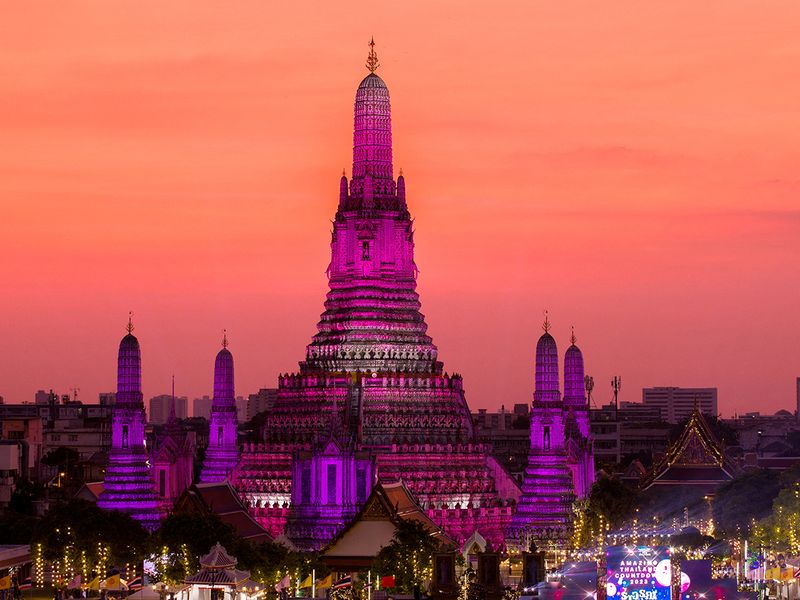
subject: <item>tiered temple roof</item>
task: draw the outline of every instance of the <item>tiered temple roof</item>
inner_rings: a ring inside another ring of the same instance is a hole
[[[531,441],[520,499],[508,533],[520,548],[527,550],[532,541],[540,548],[564,548],[570,535],[573,515],[572,504],[576,496],[586,494],[594,478],[594,470],[589,433],[588,411],[583,393],[583,358],[573,339],[565,359],[565,390],[569,395],[569,405],[566,409],[559,390],[558,354],[555,339],[549,334],[550,324],[546,318],[543,333],[536,346],[535,388],[531,410]]]
[[[235,569],[237,559],[229,555],[224,547],[217,543],[206,556],[200,557],[201,570],[183,581],[188,584],[203,586],[215,586],[239,588],[249,581],[250,572]]]
[[[227,335],[223,339],[223,347],[218,353],[215,360],[213,397],[209,427],[209,442],[200,477],[201,482],[206,483],[225,481],[229,479],[239,460],[239,451],[237,439],[238,414],[235,402],[234,373],[234,363],[232,353],[228,350]]]
[[[404,480],[420,503],[436,508],[485,510],[514,498],[520,491],[502,467],[494,468],[488,449],[475,445],[472,421],[460,376],[445,373],[436,347],[428,333],[416,287],[417,269],[414,259],[413,223],[406,202],[406,184],[403,175],[393,178],[390,98],[386,84],[374,71],[378,61],[371,49],[370,72],[360,83],[355,95],[352,179],[340,179],[338,207],[332,229],[331,260],[328,269],[329,288],[324,311],[298,373],[280,375],[277,399],[266,420],[260,443],[254,451],[246,448],[233,477],[233,485],[253,507],[253,514],[272,532],[286,523],[286,505],[290,501],[292,456],[296,451],[310,451],[314,441],[333,427],[343,433],[347,447],[368,452],[374,459],[382,484]],[[330,486],[351,485],[331,464],[307,474],[320,497],[351,498]],[[308,531],[301,523],[293,522],[294,529]]]
[[[156,496],[144,441],[145,413],[141,386],[141,356],[139,342],[132,333],[133,325],[129,319],[127,333],[120,342],[118,357],[118,383],[116,399],[112,412],[112,443],[102,492],[97,505],[108,510],[118,510],[129,514],[151,530],[157,528],[160,516],[159,502]]]
[[[670,445],[665,455],[656,463],[640,485],[641,489],[645,490],[655,486],[697,486],[706,489],[710,492],[736,476],[737,467],[726,457],[722,443],[714,435],[700,409],[696,406],[686,425],[677,440]]]

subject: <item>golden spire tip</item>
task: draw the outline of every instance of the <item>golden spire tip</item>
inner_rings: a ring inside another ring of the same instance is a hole
[[[223,329],[223,340],[222,342],[223,348],[227,348],[228,347],[228,343],[226,329]]]
[[[375,46],[374,37],[372,37],[370,43],[369,42],[370,50],[367,60],[365,64],[366,68],[372,73],[373,73],[379,68],[380,64],[378,60],[377,54],[375,53],[374,46]]]
[[[570,338],[572,346],[573,344],[574,346],[577,340],[577,339],[574,332],[574,326],[571,326],[571,338]]]
[[[133,312],[129,310],[129,318],[128,323],[126,327],[126,331],[130,334],[131,334],[134,328],[133,324],[132,323],[132,316]]]
[[[549,333],[551,326],[549,319],[549,313],[546,309],[544,312],[545,318],[543,325],[543,329],[545,333]]]

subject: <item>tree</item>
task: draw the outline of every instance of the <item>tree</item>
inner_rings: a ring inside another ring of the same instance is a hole
[[[54,506],[38,523],[32,538],[33,544],[41,544],[44,558],[51,561],[67,559],[74,564],[79,564],[82,555],[91,564],[105,564],[109,567],[139,562],[147,555],[148,543],[148,532],[135,520],[128,515],[115,511],[106,511],[85,500],[74,499]]]
[[[619,479],[611,477],[603,477],[594,483],[589,495],[589,505],[592,510],[599,514],[614,528],[621,526],[632,514],[637,498],[637,493],[631,488],[623,483]]]
[[[34,516],[36,513],[34,501],[43,497],[44,493],[43,486],[25,479],[19,479],[16,484],[16,488],[12,494],[8,506],[8,511],[23,515]],[[28,535],[30,538],[30,531]]]
[[[578,509],[573,544],[576,548],[593,545],[598,536],[610,530],[620,528],[633,514],[638,498],[636,491],[626,485],[616,478],[610,477],[603,477],[594,482],[588,497]]]
[[[751,529],[751,541],[754,547],[763,547],[796,555],[800,553],[800,465],[796,465],[780,474],[780,482],[783,486],[773,501],[771,513],[767,516],[757,521]]]
[[[274,542],[256,544],[239,536],[233,527],[221,521],[215,514],[174,513],[168,516],[154,534],[152,546],[162,558],[163,576],[170,581],[179,581],[200,569],[199,558],[204,555],[218,542],[233,556],[237,558],[237,567],[251,572],[251,579],[262,582],[274,581],[278,572],[299,570],[310,573],[312,568],[325,569],[319,565],[314,556],[291,552],[286,547]]]
[[[764,469],[760,469],[755,471],[746,473],[721,486],[717,491],[712,501],[712,510],[716,531],[727,537],[734,537],[738,535],[748,535],[752,522],[765,518],[770,514],[773,502],[777,496],[780,489],[780,478],[775,472]]]
[[[41,462],[47,466],[65,468],[72,466],[73,468],[79,461],[79,455],[77,451],[71,448],[61,446],[50,451],[41,458]]]
[[[37,519],[31,516],[17,513],[13,513],[9,512],[0,513],[0,530],[3,544],[19,544],[26,545],[31,543],[32,532],[37,523]]]
[[[434,555],[439,547],[439,543],[421,523],[409,520],[399,522],[392,540],[389,545],[382,548],[377,555],[373,564],[373,572],[383,575],[395,575],[395,587],[402,593],[412,594],[416,585],[422,587],[424,581],[432,579],[433,563]]]
[[[163,558],[163,576],[169,581],[180,581],[199,569],[199,557],[206,554],[218,541],[231,554],[238,557],[242,541],[231,526],[224,523],[216,516],[184,513],[174,513],[167,517],[153,536],[153,546]]]

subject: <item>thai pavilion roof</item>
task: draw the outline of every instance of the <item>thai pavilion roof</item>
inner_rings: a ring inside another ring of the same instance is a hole
[[[226,569],[234,567],[238,562],[236,558],[229,555],[224,547],[219,542],[218,541],[208,554],[201,557],[200,562],[201,566],[207,568]]]
[[[679,438],[669,446],[665,455],[653,467],[641,483],[641,489],[645,490],[654,485],[676,485],[683,484],[713,486],[721,484],[733,478],[737,469],[725,455],[722,443],[716,438],[699,409],[695,408]]]
[[[457,543],[445,534],[442,529],[426,515],[414,500],[409,491],[402,482],[376,484],[360,513],[322,550],[323,560],[335,566],[366,566],[382,547],[390,543],[400,522],[405,521],[414,521],[420,523],[430,535],[446,546],[458,547]]]
[[[197,483],[187,488],[176,503],[176,512],[183,512],[205,514],[214,514],[223,522],[233,527],[238,535],[255,543],[272,541],[272,537],[249,513],[228,481],[217,483]]]
[[[250,572],[233,569],[204,569],[184,580],[187,584],[210,585],[225,585],[238,587],[250,579]]]
[[[225,548],[218,541],[210,552],[200,558],[201,570],[183,581],[187,584],[215,586],[214,585],[239,587],[250,579],[250,572],[234,569],[238,559],[228,554]]]

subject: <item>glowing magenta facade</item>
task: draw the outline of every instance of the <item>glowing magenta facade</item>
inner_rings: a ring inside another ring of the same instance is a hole
[[[461,377],[445,373],[427,329],[416,288],[413,225],[407,205],[405,177],[393,175],[390,97],[386,84],[373,71],[363,79],[356,90],[352,179],[340,178],[338,207],[331,233],[331,259],[328,269],[329,289],[321,318],[298,373],[280,375],[276,402],[265,423],[261,443],[246,446],[234,476],[234,486],[251,507],[254,516],[275,536],[285,531],[299,547],[318,548],[344,526],[377,481],[403,481],[423,508],[454,537],[466,539],[477,530],[495,546],[500,548],[519,488],[483,445],[476,443]]]
[[[209,427],[209,441],[200,477],[201,483],[214,483],[228,480],[239,460],[239,451],[237,439],[237,430],[238,422],[234,386],[234,363],[232,354],[227,348],[227,341],[215,358],[213,399]]]
[[[550,324],[545,321],[545,332],[540,338],[536,346],[535,388],[531,410],[530,449],[520,499],[508,534],[525,550],[534,541],[539,548],[564,548],[568,542],[572,527],[574,498],[587,495],[594,479],[594,462],[589,433],[588,411],[583,390],[583,357],[573,340],[565,358],[565,395],[562,400],[559,387],[558,351],[555,339],[549,334]]]
[[[118,357],[118,383],[116,399],[112,414],[112,443],[104,483],[104,490],[97,502],[101,508],[126,512],[139,521],[147,528],[153,530],[158,526],[160,515],[159,503],[154,490],[147,452],[144,441],[145,415],[141,386],[141,357],[139,343],[136,337],[132,335],[132,326],[129,322],[128,333],[120,343]]]

